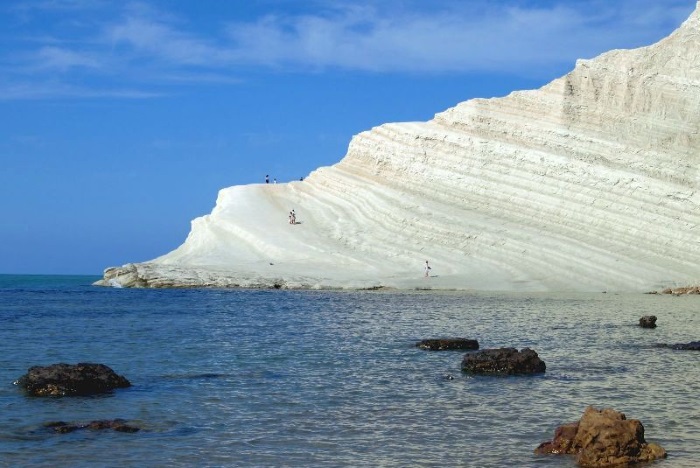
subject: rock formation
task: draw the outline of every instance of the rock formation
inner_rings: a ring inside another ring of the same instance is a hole
[[[666,457],[666,451],[656,443],[647,443],[644,437],[644,427],[639,420],[627,420],[624,414],[609,408],[599,410],[588,406],[579,422],[567,424],[556,428],[554,440],[541,444],[534,452],[538,454],[567,454],[576,455],[577,463],[583,466],[592,467],[627,466],[632,463],[647,462]]]
[[[700,294],[700,286],[686,286],[684,287],[679,287],[667,288],[662,291],[662,294],[681,295],[696,295]]]
[[[318,169],[302,181],[280,184],[258,184],[222,189],[212,213],[194,220],[187,240],[176,250],[149,262],[108,269],[100,285],[154,287],[220,286],[229,287],[331,288],[377,288],[515,290],[645,291],[694,282],[699,277],[700,174],[700,10],[696,10],[674,33],[652,46],[631,50],[613,50],[591,60],[579,60],[571,72],[537,90],[515,92],[504,98],[470,100],[439,114],[427,122],[385,124],[353,137],[346,156],[335,165]],[[422,278],[422,266],[427,258],[433,268],[431,278]],[[299,225],[289,225],[286,215],[295,208]]]
[[[62,434],[74,432],[81,429],[96,430],[101,430],[110,429],[119,432],[133,433],[141,430],[137,426],[128,424],[124,419],[115,419],[113,420],[97,420],[85,423],[67,423],[62,421],[52,422],[45,424],[44,427],[51,429],[53,432]]]
[[[652,315],[650,316],[642,316],[639,320],[639,326],[643,328],[647,328],[652,329],[657,327],[656,322],[657,321],[657,317]]]
[[[514,348],[499,348],[497,349],[488,349],[465,355],[462,362],[461,367],[463,371],[471,374],[490,375],[519,375],[540,374],[546,371],[546,364],[541,360],[536,352],[528,348],[518,351]]]
[[[116,374],[111,368],[102,364],[80,363],[74,365],[61,363],[48,366],[35,366],[30,368],[26,374],[19,378],[16,384],[24,388],[31,396],[81,396],[105,393],[117,388],[125,388],[131,386],[130,382],[122,376]]]

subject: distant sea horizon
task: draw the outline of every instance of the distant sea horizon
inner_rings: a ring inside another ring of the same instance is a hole
[[[0,282],[10,282],[15,278],[14,282],[21,282],[28,281],[33,283],[38,286],[45,284],[49,284],[57,282],[61,283],[66,281],[70,281],[84,279],[91,283],[102,278],[103,276],[99,274],[58,274],[54,273],[50,274],[40,273],[0,273]]]

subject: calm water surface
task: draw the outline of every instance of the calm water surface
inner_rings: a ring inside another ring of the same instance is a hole
[[[700,297],[630,295],[240,291],[216,290],[134,290],[91,287],[92,277],[0,276],[0,466],[455,466],[484,467],[575,466],[569,458],[532,455],[537,444],[552,437],[556,425],[579,419],[586,406],[611,407],[643,422],[647,440],[659,442],[671,456],[654,467],[700,467],[700,353],[657,348],[653,345],[700,340]],[[100,362],[132,381],[133,386],[102,397],[46,399],[27,397],[12,383],[31,366],[56,363]],[[421,338],[460,336],[478,339],[481,347],[533,347],[548,366],[544,376],[500,378],[467,376],[460,373],[461,352],[430,353],[413,347]],[[50,421],[81,422],[122,417],[144,429],[134,434],[83,431],[52,435],[41,426]],[[640,315],[657,315],[659,328],[648,331],[637,326]]]

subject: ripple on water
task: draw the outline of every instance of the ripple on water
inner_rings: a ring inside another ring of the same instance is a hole
[[[557,425],[578,419],[587,405],[612,407],[644,422],[647,439],[662,443],[671,453],[673,466],[696,466],[700,460],[700,414],[696,402],[700,384],[699,354],[659,348],[655,344],[697,341],[700,330],[696,302],[655,296],[532,294],[389,293],[190,290],[166,291],[105,289],[71,285],[41,291],[34,287],[2,296],[0,340],[13,343],[0,357],[0,374],[8,385],[0,387],[0,457],[9,464],[45,466],[55,463],[78,465],[101,464],[107,455],[125,465],[289,466],[428,465],[475,466],[575,466],[569,459],[533,456],[532,451],[540,442],[551,438]],[[89,361],[104,362],[135,385],[101,398],[65,399],[29,398],[11,384],[33,364]],[[480,377],[461,373],[462,352],[426,352],[413,346],[423,338],[462,337],[478,339],[481,349],[504,346],[535,349],[547,365],[547,374],[531,377]],[[145,429],[137,434],[96,433],[44,434],[36,429],[51,420],[75,421],[119,418],[141,422]],[[657,314],[659,327],[652,331],[635,326],[640,315]]]

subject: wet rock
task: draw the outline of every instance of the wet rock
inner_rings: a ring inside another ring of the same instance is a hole
[[[462,338],[444,338],[442,339],[429,339],[423,340],[415,345],[421,349],[433,351],[454,350],[479,350],[479,345],[477,340]]]
[[[76,425],[71,424],[61,421],[57,421],[55,422],[51,422],[44,424],[44,427],[50,428],[57,433],[69,433],[79,429],[80,427]]]
[[[657,317],[652,315],[650,316],[644,316],[639,319],[639,326],[643,328],[655,328],[658,326],[656,325]]]
[[[90,422],[86,427],[87,429],[94,430],[98,430],[111,429],[118,432],[126,432],[131,433],[136,432],[140,430],[138,427],[127,424],[125,420],[119,419],[113,420],[99,420]]]
[[[644,427],[639,420],[627,420],[625,415],[610,408],[599,410],[588,406],[579,422],[566,424],[556,429],[554,440],[542,443],[535,450],[535,454],[568,454],[575,455],[578,464],[589,467],[603,467],[625,465],[642,462],[647,462],[666,457],[666,451],[656,443],[647,443],[644,437]]]
[[[32,367],[15,383],[23,388],[32,396],[80,396],[105,393],[117,388],[125,388],[131,386],[130,382],[125,378],[116,374],[112,369],[103,364],[81,363],[74,365],[61,363],[44,367],[40,366]]]
[[[461,367],[463,371],[475,374],[490,375],[522,375],[544,373],[546,369],[546,365],[539,357],[536,352],[528,348],[518,351],[514,348],[498,348],[496,349],[488,349],[466,355],[463,359]]]
[[[553,441],[544,442],[535,449],[535,454],[573,454],[579,452],[575,441],[579,426],[579,422],[575,422],[556,427]]]
[[[66,423],[62,421],[46,423],[44,426],[53,430],[54,432],[63,434],[73,432],[80,429],[97,430],[113,430],[119,432],[133,433],[140,431],[139,427],[127,424],[126,420],[120,419],[115,419],[113,420],[97,420],[86,423]]]

